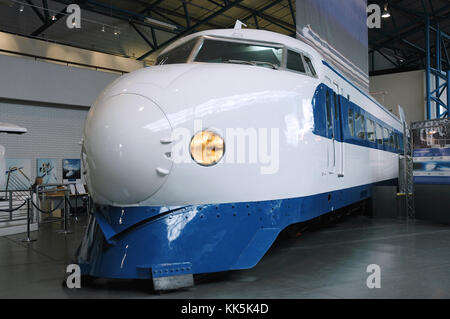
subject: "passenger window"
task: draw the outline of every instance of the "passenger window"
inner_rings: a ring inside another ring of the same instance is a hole
[[[365,130],[365,120],[364,116],[357,112],[355,112],[355,120],[357,136],[362,139],[365,139],[366,135]]]
[[[334,98],[334,115],[335,119],[339,120],[338,117],[339,112],[338,111],[338,97],[335,92],[334,94],[333,92]]]
[[[389,142],[389,133],[387,129],[388,128],[383,128],[383,135],[384,145],[388,146]]]
[[[288,50],[287,57],[287,67],[288,69],[303,73],[305,73],[305,68],[303,62],[302,57],[299,53],[292,51]]]
[[[348,125],[351,137],[352,136],[354,136],[354,123],[353,114],[353,110],[349,108],[348,111]]]
[[[314,67],[310,58],[306,56],[304,56],[304,59],[306,63],[306,67],[308,72],[315,77],[316,75],[316,73]]]
[[[377,140],[378,144],[382,145],[383,143],[383,134],[381,126],[378,124],[376,124],[376,132]]]
[[[375,134],[375,129],[374,122],[370,119],[368,119],[367,124],[367,132],[368,140],[372,142],[375,142],[376,139]]]
[[[328,131],[333,128],[332,119],[332,113],[330,95],[328,89],[326,92],[326,104],[327,128]]]
[[[389,130],[389,146],[393,148],[394,146],[394,136],[392,130]]]
[[[395,149],[398,149],[398,137],[397,133],[394,132],[394,145]]]

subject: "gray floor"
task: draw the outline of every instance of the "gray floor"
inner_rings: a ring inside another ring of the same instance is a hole
[[[235,271],[204,279],[192,288],[170,293],[156,294],[150,291],[146,281],[98,280],[90,286],[72,290],[62,287],[61,283],[66,266],[79,242],[85,227],[84,218],[70,226],[74,233],[66,236],[56,232],[61,226],[57,223],[44,225],[31,236],[39,240],[30,244],[21,242],[25,235],[0,237],[0,298],[190,298],[450,298],[450,226],[442,226],[419,221],[409,222],[398,220],[375,220],[357,215],[339,223],[304,233],[297,239],[278,240],[258,265],[251,270]],[[381,268],[381,289],[368,289],[366,285],[366,267],[370,264],[378,264]]]

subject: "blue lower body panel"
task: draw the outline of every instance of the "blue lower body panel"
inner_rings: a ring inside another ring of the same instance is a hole
[[[371,184],[304,197],[255,202],[197,205],[181,207],[137,207],[131,208],[97,207],[91,218],[84,238],[77,252],[76,261],[81,267],[83,274],[97,277],[114,278],[141,278],[145,279],[188,274],[210,273],[235,269],[251,268],[259,262],[283,229],[292,224],[309,220],[329,212],[368,198],[371,194]]]

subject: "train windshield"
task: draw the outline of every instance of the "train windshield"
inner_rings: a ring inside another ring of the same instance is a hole
[[[198,38],[189,41],[169,51],[162,54],[157,58],[156,65],[168,64],[187,63],[189,57],[194,47],[198,40]]]
[[[235,42],[223,40],[211,39],[205,39],[202,44],[194,60],[195,62],[218,63],[227,63],[246,64],[260,66],[277,69],[282,65],[283,52],[283,48],[281,47],[260,44],[256,44],[241,42]]]

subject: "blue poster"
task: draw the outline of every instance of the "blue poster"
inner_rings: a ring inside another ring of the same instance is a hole
[[[43,179],[43,184],[56,184],[57,182],[57,172],[56,159],[37,159],[37,176],[42,177]]]
[[[63,180],[66,180],[70,182],[74,182],[81,179],[81,160],[79,159],[63,159]]]
[[[414,182],[421,184],[450,184],[450,148],[427,148],[425,149],[414,149],[413,154]]]

